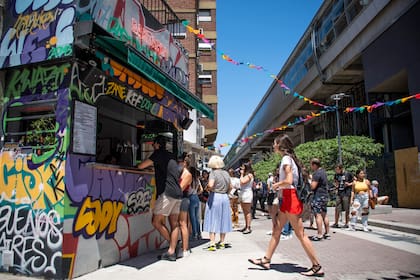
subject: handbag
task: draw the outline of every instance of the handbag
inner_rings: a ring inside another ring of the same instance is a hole
[[[369,205],[371,209],[375,209],[377,203],[377,199],[374,197],[373,198],[369,198]]]

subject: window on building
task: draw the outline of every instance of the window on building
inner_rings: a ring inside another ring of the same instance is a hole
[[[209,71],[203,70],[198,76],[198,80],[199,84],[203,85],[204,84],[211,84],[212,82],[212,75],[211,71]]]
[[[6,112],[4,121],[5,127],[5,143],[17,143],[22,147],[27,147],[26,151],[37,153],[38,155],[53,148],[56,141],[56,113],[55,115],[57,99],[47,99],[28,102],[24,104],[20,103],[15,103],[8,107]]]
[[[198,19],[199,21],[204,22],[210,22],[212,20],[211,15],[211,10],[207,9],[201,9],[200,11],[199,9]]]
[[[171,22],[166,25],[167,30],[171,33],[174,38],[179,39],[185,39],[187,35],[187,33],[186,26],[181,23],[183,22]]]

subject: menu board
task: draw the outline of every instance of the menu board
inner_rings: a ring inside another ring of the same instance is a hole
[[[72,142],[73,146],[72,151],[76,153],[92,155],[96,155],[96,142],[97,120],[97,109],[96,107],[79,101],[75,101],[74,113],[73,132],[73,137]]]

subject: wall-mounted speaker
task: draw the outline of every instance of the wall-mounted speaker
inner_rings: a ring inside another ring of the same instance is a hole
[[[194,120],[190,119],[188,117],[184,119],[181,122],[181,127],[185,130],[187,130],[189,128],[193,121]]]

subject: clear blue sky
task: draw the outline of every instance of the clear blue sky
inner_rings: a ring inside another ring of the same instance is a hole
[[[223,143],[234,143],[240,132],[273,81],[267,74],[277,75],[323,2],[322,0],[262,0],[257,2],[240,0],[219,0],[217,4],[217,51],[225,53],[237,61],[263,66],[269,73],[259,71],[243,66],[237,66],[223,60],[219,55],[217,59],[218,70],[217,75],[218,97],[218,134],[215,144],[216,148]],[[229,151],[230,146],[221,149],[223,155]]]

